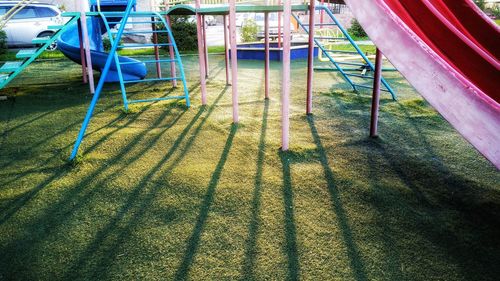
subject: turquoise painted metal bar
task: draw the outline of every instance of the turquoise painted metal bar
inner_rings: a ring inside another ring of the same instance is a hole
[[[142,83],[158,81],[167,81],[178,80],[182,80],[182,78],[180,77],[171,77],[167,78],[152,78],[148,79],[134,80],[129,80],[123,82],[125,83]]]
[[[350,36],[343,26],[341,25],[333,14],[327,7],[323,6],[319,6],[318,9],[321,9],[326,11],[326,12],[329,16],[338,26],[338,27],[344,35],[353,46],[355,48],[365,61],[370,67],[372,71],[376,71],[374,66],[371,62],[361,50]],[[395,93],[390,86],[382,76],[381,81],[382,83],[390,93],[393,99],[393,100],[397,100],[397,98]]]
[[[136,100],[130,100],[129,103],[140,103],[151,102],[160,101],[176,99],[183,99],[186,97],[184,96],[169,96],[171,97],[155,98],[148,99]]]
[[[160,59],[158,60],[150,60],[140,61],[143,63],[149,63],[166,62],[176,62],[179,60],[175,59]],[[133,64],[137,64],[137,62],[120,62],[120,65],[126,65]]]
[[[346,79],[353,88],[355,91],[356,89],[353,84],[355,84],[353,82],[345,73],[333,57],[328,54],[328,53],[321,43],[315,38],[314,41],[315,43],[321,50],[329,59],[335,66],[339,71],[344,78],[345,79]],[[309,29],[303,25],[299,18],[293,13],[292,14],[292,15],[301,27],[308,33],[309,33]]]

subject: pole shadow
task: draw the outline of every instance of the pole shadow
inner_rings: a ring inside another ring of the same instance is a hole
[[[315,145],[316,145],[319,156],[319,160],[322,166],[327,184],[328,191],[330,194],[333,209],[337,217],[339,228],[346,247],[347,253],[352,271],[355,279],[359,281],[364,281],[368,279],[364,265],[357,245],[353,238],[347,215],[340,198],[340,194],[337,188],[338,183],[330,166],[326,152],[319,135],[314,120],[314,116],[308,116],[307,119]]]
[[[186,280],[189,276],[189,271],[193,261],[194,260],[199,246],[201,235],[202,235],[215,194],[216,189],[226,162],[238,128],[236,124],[232,124],[231,128],[220,158],[212,175],[205,194],[195,226],[192,233],[187,242],[187,246],[185,252],[184,257],[175,275],[174,280]]]
[[[243,264],[242,280],[250,280],[254,278],[254,272],[257,253],[257,238],[260,225],[260,219],[259,217],[261,205],[261,192],[263,181],[263,173],[266,145],[266,137],[269,107],[269,100],[264,100],[264,109],[262,117],[262,123],[259,141],[256,166],[256,170],[252,203],[250,223],[248,227],[248,236],[246,244],[245,257]]]
[[[291,152],[284,152],[280,150],[279,155],[282,164],[283,180],[283,201],[284,213],[285,235],[285,250],[288,262],[288,273],[287,280],[299,280],[299,276],[300,268],[297,245],[297,238],[295,220],[293,196],[293,190],[290,166],[291,162],[290,158]]]

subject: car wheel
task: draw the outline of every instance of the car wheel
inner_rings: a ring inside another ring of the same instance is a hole
[[[53,51],[57,49],[57,41],[55,41],[49,45],[46,49],[46,50],[51,51]],[[45,33],[41,33],[38,37],[38,38],[45,37],[50,37],[54,34],[49,32],[43,32]]]

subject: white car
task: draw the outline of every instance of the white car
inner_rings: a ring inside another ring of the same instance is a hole
[[[32,39],[39,37],[46,37],[51,35],[56,31],[48,29],[48,26],[53,25],[60,25],[64,23],[60,10],[54,5],[38,3],[33,3],[26,6],[12,17],[7,23],[3,29],[6,33],[7,37],[7,45],[10,47],[33,46]],[[2,17],[18,2],[16,1],[0,1],[0,17]],[[48,49],[56,49],[55,43]]]

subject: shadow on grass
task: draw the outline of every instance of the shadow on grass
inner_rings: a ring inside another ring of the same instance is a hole
[[[400,218],[391,217],[403,224],[411,223],[408,230],[432,243],[450,258],[454,264],[458,264],[462,275],[468,280],[472,280],[480,276],[493,279],[499,275],[497,253],[499,248],[494,241],[500,234],[500,206],[486,197],[499,198],[497,191],[487,189],[475,182],[454,173],[442,157],[446,152],[439,153],[433,149],[433,144],[426,131],[439,130],[431,116],[428,120],[433,121],[429,124],[423,123],[428,119],[415,118],[411,109],[404,106],[400,102],[396,102],[397,113],[401,113],[401,119],[390,112],[381,112],[380,126],[382,138],[368,139],[369,114],[359,114],[359,112],[369,112],[369,105],[357,98],[352,102],[336,98],[339,108],[346,117],[354,120],[354,126],[367,127],[366,137],[346,145],[360,147],[368,156],[368,176],[371,187],[369,194],[375,198],[371,206],[381,217],[400,208],[418,209],[419,216],[404,211]],[[381,230],[381,244],[385,256],[388,272],[393,279],[400,280],[405,277],[399,265],[401,261],[400,252],[391,236],[399,236],[396,230],[400,227],[397,222],[389,223],[381,221],[380,225],[372,226]],[[384,168],[388,168],[401,182],[405,187],[412,191],[416,202],[407,199],[398,191],[391,195],[391,191],[376,181],[384,174]],[[385,204],[379,204],[381,200],[399,200],[389,207]],[[346,127],[341,129],[348,131],[352,128]],[[400,247],[405,247],[404,242]],[[390,138],[390,142],[384,141]]]
[[[228,157],[235,136],[238,128],[236,124],[233,124],[227,139],[220,158],[209,182],[206,193],[203,200],[197,220],[192,233],[187,242],[187,245],[184,256],[180,265],[175,274],[175,280],[187,280],[189,275],[189,270],[197,252],[200,240],[213,200],[218,183]]]
[[[288,263],[288,275],[287,280],[299,280],[300,265],[299,262],[297,244],[297,236],[296,232],[294,208],[293,195],[293,190],[290,166],[290,152],[279,151],[279,155],[282,164],[283,180],[283,200],[284,213],[285,235],[286,242],[285,247]]]
[[[33,254],[37,244],[42,242],[51,235],[57,233],[58,229],[64,226],[65,222],[69,220],[72,214],[75,214],[88,203],[91,197],[99,193],[99,188],[89,188],[89,185],[103,186],[121,172],[126,167],[141,157],[151,146],[146,146],[140,151],[131,157],[131,161],[121,167],[116,167],[121,161],[144,137],[145,133],[137,133],[136,137],[128,141],[126,145],[120,149],[116,155],[107,161],[107,164],[95,169],[89,174],[83,178],[72,188],[67,188],[67,191],[61,195],[59,202],[52,204],[44,210],[40,210],[37,217],[30,219],[30,222],[26,224],[28,236],[20,237],[1,248],[0,252],[5,253],[10,253],[10,260],[21,259],[23,255],[29,254]],[[26,271],[23,264],[15,264],[7,261],[9,270],[7,274],[21,270]],[[62,172],[56,174],[33,190],[37,192],[60,177]],[[176,116],[170,123],[150,144],[156,142],[160,137],[164,133],[179,120],[180,116]],[[167,110],[150,126],[152,128],[161,122],[171,111]],[[101,180],[95,178],[104,173],[112,167],[117,169]],[[199,112],[191,123],[192,125],[201,114],[203,107]],[[4,258],[0,257],[0,264],[6,264]],[[2,217],[3,224],[9,217]],[[28,201],[25,199],[20,201],[24,204]],[[10,218],[14,212],[13,211],[8,213]],[[33,198],[34,194],[31,194],[27,199]],[[147,132],[151,128],[146,128],[143,132]],[[20,209],[20,206],[14,209],[16,210]],[[63,216],[61,213],[63,209],[68,211],[63,211]],[[184,115],[184,111],[179,115]]]
[[[266,143],[267,122],[269,109],[269,100],[265,100],[262,122],[258,148],[258,152],[256,166],[256,170],[252,203],[250,223],[248,227],[248,234],[243,265],[242,280],[250,280],[254,278],[255,261],[257,253],[256,245],[257,243],[257,237],[260,224],[260,220],[259,216],[261,205],[261,192],[263,180],[263,171]]]
[[[357,245],[352,236],[352,233],[346,212],[340,199],[340,194],[337,188],[338,182],[331,168],[328,160],[327,153],[322,143],[315,124],[313,116],[308,116],[307,120],[310,127],[313,139],[319,154],[319,160],[322,166],[327,184],[328,191],[332,202],[332,206],[338,221],[338,226],[346,247],[350,264],[355,280],[368,280],[363,262]]]
[[[74,262],[72,268],[66,273],[65,280],[72,280],[78,276],[82,275],[81,271],[88,263],[98,267],[92,269],[90,272],[95,275],[94,278],[103,279],[110,271],[98,271],[111,266],[118,254],[118,248],[125,243],[146,212],[151,205],[162,185],[158,184],[151,190],[139,201],[139,196],[145,189],[148,183],[152,181],[157,174],[172,157],[178,151],[178,155],[165,170],[163,176],[171,172],[181,161],[186,153],[194,142],[202,127],[226,91],[225,89],[219,95],[214,102],[208,109],[201,107],[199,111],[179,135],[163,158],[145,175],[130,194],[125,202],[109,223],[96,234],[93,240],[80,255],[78,261]],[[206,115],[193,131],[183,147],[181,145],[191,129],[200,118],[205,111]],[[128,214],[132,214],[132,217],[124,223],[125,218]],[[136,210],[132,211],[133,207],[140,202]],[[139,152],[138,157],[143,155]],[[97,260],[97,264],[93,263]]]

